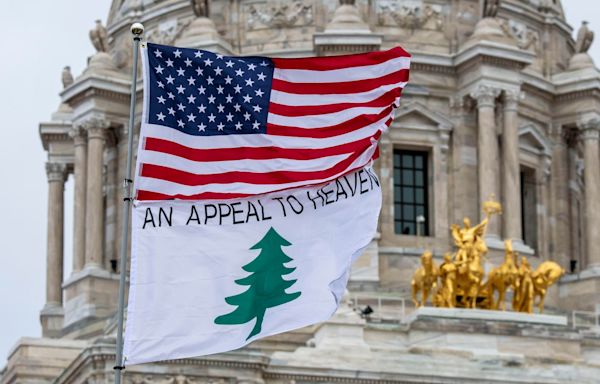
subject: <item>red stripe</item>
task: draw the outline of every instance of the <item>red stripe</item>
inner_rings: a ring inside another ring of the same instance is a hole
[[[276,68],[287,69],[317,70],[322,71],[379,64],[398,57],[411,57],[411,55],[400,47],[396,47],[389,50],[358,54],[327,57],[286,58],[272,58]]]
[[[304,181],[316,180],[329,178],[343,171],[371,145],[370,138],[368,138],[368,142],[362,140],[361,145],[356,147],[355,151],[352,155],[326,170],[314,171],[277,171],[266,173],[234,171],[216,174],[195,174],[167,167],[151,164],[142,164],[141,171],[141,176],[168,181],[183,185],[192,186],[197,186],[209,184],[247,183],[252,184],[283,184]],[[381,131],[378,131],[372,138],[376,140],[380,137]]]
[[[399,97],[401,92],[400,88],[395,88],[372,100],[367,102],[342,103],[318,105],[300,106],[291,106],[274,103],[270,103],[269,108],[269,113],[273,113],[282,116],[292,117],[307,116],[334,113],[348,109],[358,107],[385,107],[390,105]]]
[[[380,120],[389,115],[394,107],[390,106],[377,114],[368,114],[360,115],[342,123],[316,129],[310,129],[298,127],[291,127],[278,125],[270,123],[267,124],[267,134],[271,135],[297,137],[320,138],[328,138],[344,134],[363,128]],[[389,126],[391,119],[385,124]]]
[[[283,92],[297,94],[349,94],[370,91],[384,85],[395,84],[408,81],[409,77],[409,69],[403,69],[377,78],[358,80],[343,82],[321,83],[310,83],[290,82],[278,79],[272,79],[272,89]]]
[[[169,195],[150,191],[142,190],[138,190],[136,199],[141,201],[156,200],[172,200],[176,199],[191,200],[211,200],[230,199],[248,197],[253,195],[250,194],[228,193],[211,192],[207,192],[191,195],[181,195],[183,194]]]
[[[206,149],[191,148],[168,140],[158,138],[148,137],[145,141],[144,149],[148,151],[152,151],[164,153],[199,162],[211,162],[237,160],[263,160],[276,159],[309,160],[330,156],[351,153],[358,148],[370,143],[370,137],[330,147],[320,148],[297,148],[263,147],[249,147]]]

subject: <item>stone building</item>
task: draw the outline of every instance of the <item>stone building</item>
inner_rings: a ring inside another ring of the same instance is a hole
[[[46,303],[40,314],[42,338],[22,338],[10,352],[6,367],[0,373],[0,383],[112,383],[115,345],[118,251],[121,240],[121,181],[124,177],[131,65],[130,23],[142,21],[149,41],[217,51],[224,54],[289,56],[332,55],[390,48],[400,44],[413,55],[410,80],[390,130],[382,139],[378,168],[385,197],[378,235],[354,267],[349,293],[375,308],[374,316],[361,316],[345,305],[330,322],[258,341],[239,351],[214,356],[129,367],[125,374],[125,383],[426,383],[593,383],[600,375],[600,334],[541,317],[509,314],[495,318],[475,313],[458,318],[436,316],[403,307],[411,276],[425,247],[439,257],[454,245],[448,227],[468,217],[477,222],[481,215],[481,203],[494,194],[505,210],[490,223],[487,238],[491,265],[503,252],[502,239],[513,239],[516,249],[535,264],[553,259],[569,272],[550,292],[547,305],[554,314],[569,314],[572,310],[599,311],[600,300],[600,74],[587,52],[594,36],[584,23],[575,41],[559,0],[212,0],[113,0],[105,27],[99,21],[89,35],[96,50],[83,73],[74,78],[67,66],[63,72],[62,102],[49,121],[40,123],[40,136],[48,157],[48,231]],[[64,184],[72,174],[74,184],[74,222],[72,275],[63,277],[63,236]]]

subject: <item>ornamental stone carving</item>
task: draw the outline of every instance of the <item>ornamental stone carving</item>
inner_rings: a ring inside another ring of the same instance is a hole
[[[73,84],[74,80],[73,75],[72,75],[70,66],[65,66],[62,71],[61,75],[62,85],[63,83],[63,88],[67,88],[69,86]]]
[[[540,36],[539,32],[530,28],[524,24],[513,20],[504,20],[500,25],[505,34],[513,38],[517,41],[517,46],[521,49],[528,50],[532,50],[537,53],[539,49],[539,44]]]
[[[294,27],[310,25],[313,21],[313,3],[304,1],[279,1],[275,2],[256,3],[248,6],[248,16],[246,20],[246,26],[249,31],[264,29],[274,28],[278,29]]]
[[[73,127],[69,132],[69,136],[73,139],[74,143],[75,146],[84,145],[86,144],[87,140],[87,131],[80,125]]]
[[[581,137],[584,141],[589,140],[600,140],[600,117],[593,115],[590,116],[584,116],[580,118],[577,124],[578,127],[581,132]]]
[[[518,90],[503,90],[504,111],[516,111],[518,108],[519,102],[524,99],[524,93]]]
[[[485,107],[483,106],[494,107],[495,105],[495,99],[501,94],[501,89],[488,85],[483,84],[476,87],[470,94],[471,97],[477,101],[478,107]]]
[[[208,17],[209,15],[209,0],[191,0],[192,7],[195,15],[197,16],[195,17]]]
[[[66,180],[67,172],[67,168],[66,164],[62,163],[54,162],[47,162],[45,166],[48,180],[48,182],[63,182]]]
[[[483,7],[483,17],[486,18],[492,18],[496,17],[499,9],[500,4],[500,0],[484,0]]]
[[[379,25],[387,25],[390,18],[395,25],[401,28],[410,30],[425,29],[441,30],[443,26],[443,17],[440,5],[427,5],[423,6],[419,4],[398,4],[398,2],[390,0],[377,2],[377,12]]]
[[[587,27],[588,23],[587,21],[583,21],[581,26],[578,31],[576,43],[575,48],[576,53],[587,53],[593,41],[594,37],[594,32]]]
[[[147,33],[146,32],[147,40],[157,44],[172,45],[175,41],[181,34],[184,29],[191,23],[189,22],[182,22],[178,19],[171,19],[158,24],[159,25]]]
[[[89,35],[91,41],[97,52],[108,52],[109,48],[108,41],[108,37],[106,28],[102,25],[101,20],[96,20],[96,25],[94,29],[90,30]]]
[[[80,123],[75,126],[81,128],[86,131],[89,139],[99,138],[104,140],[106,137],[106,131],[110,126],[110,122],[103,116],[97,116],[95,115]]]

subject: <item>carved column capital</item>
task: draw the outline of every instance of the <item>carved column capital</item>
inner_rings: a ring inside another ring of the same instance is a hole
[[[46,162],[46,170],[48,182],[63,182],[66,180],[67,172],[67,168],[66,164],[62,163],[54,162]]]
[[[581,132],[581,137],[584,141],[591,140],[600,140],[600,117],[596,116],[584,116],[578,121],[577,125]]]
[[[88,139],[106,139],[106,131],[110,126],[110,122],[103,116],[92,116],[86,120],[77,125],[86,131],[87,131]]]
[[[477,107],[495,107],[495,99],[501,94],[501,89],[485,84],[481,84],[471,91],[470,95],[477,103]]]
[[[86,145],[87,141],[87,133],[85,129],[80,125],[76,126],[74,126],[69,132],[69,136],[73,139],[74,143],[75,146]]]
[[[503,94],[504,106],[504,111],[517,111],[519,103],[524,97],[523,93],[519,90],[504,90]]]

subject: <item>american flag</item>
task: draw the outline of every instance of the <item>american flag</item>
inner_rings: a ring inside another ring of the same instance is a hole
[[[378,155],[377,140],[390,123],[409,75],[410,55],[399,47],[386,51],[344,56],[300,58],[232,57],[206,51],[173,47],[148,43],[144,51],[144,109],[137,162],[136,197],[139,201],[181,199],[193,200],[238,198],[297,187],[324,183],[368,164]]]

